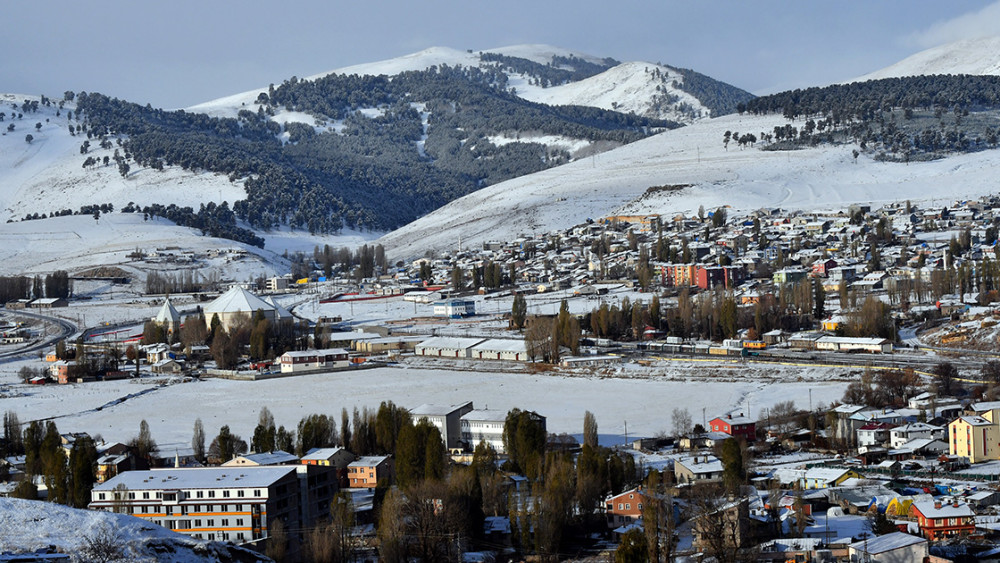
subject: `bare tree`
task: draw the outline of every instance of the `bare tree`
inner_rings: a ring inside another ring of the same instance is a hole
[[[128,544],[118,529],[105,523],[91,535],[84,536],[84,541],[80,550],[84,560],[97,563],[105,563],[117,561],[126,561],[128,553]]]
[[[686,409],[674,408],[672,412],[672,422],[674,435],[677,437],[682,437],[690,435],[692,428],[692,418],[690,412]]]

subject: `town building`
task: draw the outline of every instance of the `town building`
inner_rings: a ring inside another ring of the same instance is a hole
[[[391,486],[395,480],[395,468],[392,456],[363,456],[348,464],[348,480],[350,488],[362,488],[375,489],[381,482]]]
[[[350,367],[349,355],[346,350],[335,348],[334,349],[318,350],[292,351],[285,352],[279,359],[282,373],[300,373],[313,371],[343,369]]]
[[[748,442],[752,442],[756,440],[756,422],[745,416],[740,415],[734,416],[728,414],[724,417],[718,417],[709,421],[709,430],[715,432],[722,432],[737,438],[742,438]]]
[[[410,414],[415,421],[426,419],[439,430],[446,447],[450,451],[462,448],[462,416],[474,411],[472,401],[463,404],[446,406],[429,404],[423,404],[411,410]]]
[[[299,480],[294,466],[229,468],[220,467],[163,469],[123,472],[93,488],[89,508],[129,514],[194,538],[242,543],[265,538],[276,520],[281,520],[286,528],[296,529],[311,523],[300,521]]]
[[[848,547],[849,561],[869,561],[873,563],[895,563],[927,561],[929,555],[928,541],[924,538],[901,532],[895,532],[884,535],[872,537],[852,543]]]
[[[974,513],[970,506],[955,499],[950,503],[945,503],[939,498],[932,501],[917,501],[912,503],[910,507],[910,516],[916,519],[921,533],[927,540],[934,541],[971,534],[975,531]]]

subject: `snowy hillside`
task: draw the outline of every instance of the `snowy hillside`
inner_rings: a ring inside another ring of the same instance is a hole
[[[895,64],[857,78],[850,82],[896,77],[944,74],[1000,75],[1000,36],[984,38],[964,40],[925,50],[915,54]]]
[[[908,164],[878,162],[864,155],[854,161],[850,146],[822,146],[793,151],[763,151],[753,148],[723,147],[724,131],[761,132],[789,122],[780,116],[729,115],[663,133],[590,158],[491,186],[466,196],[380,239],[392,256],[401,258],[421,256],[427,249],[442,250],[494,240],[511,240],[522,234],[562,229],[610,214],[695,214],[700,205],[708,209],[729,205],[731,215],[771,206],[789,209],[841,209],[854,202],[877,203],[908,200],[951,200],[997,192],[1000,186],[995,170],[1000,164],[1000,151],[986,151],[954,156],[934,161]],[[666,185],[687,185],[682,189],[643,196],[648,188]]]
[[[631,62],[616,66],[600,74],[577,82],[546,88],[535,87],[518,90],[518,94],[528,100],[551,105],[581,105],[682,122],[691,122],[696,118],[709,116],[710,112],[696,97],[674,86],[675,82],[682,83],[684,79],[680,73],[668,67],[644,62]]]
[[[121,548],[121,560],[148,562],[156,561],[161,562],[190,563],[228,561],[270,560],[247,550],[218,542],[206,542],[192,539],[147,521],[127,515],[76,509],[53,503],[6,498],[0,498],[0,551],[22,553],[54,546],[59,552],[74,554],[87,560],[85,551],[88,541],[101,537],[111,539],[103,545],[115,545]]]
[[[697,98],[673,85],[674,82],[683,83],[683,76],[675,69],[646,62],[632,62],[616,66],[601,74],[578,82],[544,88],[534,83],[524,75],[508,71],[508,84],[522,99],[553,105],[581,105],[688,123],[699,117],[707,116],[708,112]],[[579,58],[589,62],[602,63],[600,58],[546,45],[516,45],[479,51],[462,51],[445,47],[432,47],[419,52],[387,60],[350,66],[308,77],[314,79],[331,74],[387,75],[392,76],[408,71],[415,71],[443,65],[473,67],[491,66],[497,64],[480,60],[481,53],[494,53],[526,59],[543,65],[550,64],[554,56]],[[268,91],[266,87],[191,106],[186,110],[221,117],[235,117],[241,109],[252,109],[259,94]]]
[[[40,101],[38,96],[0,94],[0,111],[7,115],[0,125],[0,166],[4,188],[0,193],[0,223],[13,219],[18,220],[29,214],[49,214],[65,209],[78,210],[81,205],[112,203],[119,210],[131,201],[141,207],[155,203],[172,203],[197,209],[201,203],[227,201],[231,203],[246,196],[241,185],[231,183],[224,175],[191,172],[168,166],[162,171],[134,166],[126,177],[122,177],[112,159],[117,147],[101,148],[96,140],[88,138],[85,133],[70,134],[69,127],[79,125],[77,119],[68,119],[68,114],[76,109],[73,103],[65,103],[63,109],[58,108],[58,100],[52,100],[52,106],[40,105],[36,112],[28,112],[20,109],[25,100]],[[89,156],[101,163],[84,168],[83,164]],[[85,141],[89,146],[85,154],[81,149]],[[30,143],[25,140],[27,135],[33,136]],[[103,160],[106,156],[109,160],[106,166]]]

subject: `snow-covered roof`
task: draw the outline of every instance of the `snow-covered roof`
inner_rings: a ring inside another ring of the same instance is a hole
[[[263,297],[263,301],[269,304],[274,308],[277,320],[293,319],[293,314],[285,308],[278,304],[275,299],[271,296]]]
[[[489,339],[473,346],[472,349],[478,351],[506,352],[519,353],[526,353],[526,346],[524,340],[506,339]]]
[[[390,456],[362,456],[355,461],[348,464],[348,467],[375,467],[387,460]]]
[[[921,536],[916,536],[901,532],[894,532],[892,533],[883,535],[850,544],[850,548],[855,550],[872,554],[882,553],[922,543],[926,544],[927,540]]]
[[[269,311],[274,311],[275,307],[240,286],[235,286],[207,305],[204,309],[206,316],[216,313],[227,313],[244,312],[251,314],[258,310]]]
[[[163,305],[153,320],[158,323],[178,323],[181,319],[179,312],[174,307],[170,301],[169,297],[164,300]]]
[[[472,347],[484,341],[486,339],[475,338],[445,337],[432,337],[419,344],[420,347],[427,348],[433,348],[457,350],[464,350]]]
[[[320,357],[344,355],[348,354],[348,351],[340,348],[330,348],[332,349],[316,350],[290,351],[285,352],[282,357],[296,358],[309,357]]]
[[[291,464],[299,462],[299,458],[292,454],[284,451],[278,450],[279,451],[252,453],[240,456],[223,464],[223,466],[241,465],[236,460],[242,460],[260,466],[265,466]]]
[[[989,402],[979,402],[973,403],[969,406],[973,411],[977,413],[981,413],[989,410],[1000,409],[1000,401],[993,401]]]
[[[303,461],[312,461],[327,460],[341,451],[347,451],[341,447],[334,447],[332,448],[312,448],[300,459]]]
[[[681,465],[695,474],[710,473],[716,473],[724,471],[722,461],[714,456],[708,455],[684,456],[675,460],[676,463]]]
[[[498,410],[487,410],[477,409],[469,412],[462,416],[460,420],[473,421],[505,422],[508,413],[506,411]]]
[[[123,485],[129,490],[192,489],[204,489],[265,487],[296,471],[295,466],[242,466],[233,467],[170,468],[124,472],[105,482],[94,487],[94,491],[112,491],[119,485]]]
[[[939,509],[936,505],[936,501],[919,501],[912,504],[913,508],[918,510],[927,518],[947,518],[970,517],[975,516],[975,514],[969,505],[964,503],[958,503],[956,507],[953,503],[941,503]]]
[[[471,403],[460,404],[456,405],[441,405],[426,403],[418,406],[410,410],[410,414],[416,417],[422,416],[441,415],[447,415],[467,405],[471,407]]]

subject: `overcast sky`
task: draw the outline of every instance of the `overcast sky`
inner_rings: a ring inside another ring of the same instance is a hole
[[[87,2],[54,1],[7,11],[0,43],[0,92],[57,96],[66,90],[97,91],[131,101],[166,108],[182,107],[279,82],[291,76],[307,76],[346,66],[400,56],[432,46],[478,50],[523,43],[543,43],[622,61],[640,60],[690,68],[758,94],[846,80],[885,67],[925,48],[965,38],[1000,34],[1000,2],[923,0],[846,1],[836,0],[603,1],[599,0],[403,1],[344,2],[325,0],[256,1],[188,0],[155,1],[95,0]]]

